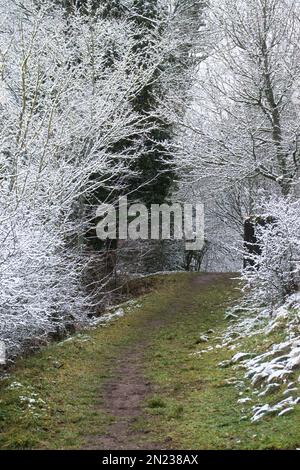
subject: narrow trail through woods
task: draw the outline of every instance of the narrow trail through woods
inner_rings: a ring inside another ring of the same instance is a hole
[[[225,312],[239,300],[240,292],[234,273],[222,274],[175,273],[170,275],[157,275],[145,280],[148,292],[122,306],[124,315],[114,321],[80,332],[61,342],[54,343],[28,358],[20,359],[9,375],[0,382],[0,449],[166,450],[277,449],[299,449],[300,435],[300,407],[285,416],[273,415],[254,424],[250,421],[253,407],[261,398],[251,395],[250,383],[244,389],[244,370],[236,366],[220,367],[221,364],[229,364],[236,352],[265,354],[272,342],[277,340],[277,330],[272,336],[258,335],[241,337],[225,342],[232,319],[226,317]]]
[[[144,434],[148,432],[134,426],[143,413],[142,406],[153,390],[151,383],[144,374],[144,370],[147,365],[145,361],[145,353],[151,344],[142,334],[133,344],[121,351],[120,355],[117,359],[113,373],[113,378],[107,382],[102,393],[103,407],[114,419],[104,435],[89,437],[85,449],[107,449],[111,450],[126,449],[141,449],[145,450],[166,449],[168,445],[167,439],[163,442],[144,441]],[[174,313],[178,313],[184,299],[185,309],[194,301],[190,293],[178,292],[177,297],[172,300],[171,304],[161,310],[160,314],[148,317],[143,327],[150,337],[157,330],[162,328],[175,318]],[[190,282],[192,288],[198,296],[204,287],[230,277],[228,274],[209,273],[204,275],[193,277]],[[176,317],[176,321],[184,321],[184,317]]]

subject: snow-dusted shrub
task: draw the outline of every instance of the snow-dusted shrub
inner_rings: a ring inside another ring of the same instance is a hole
[[[247,292],[250,288],[248,295],[252,306],[266,306],[272,308],[272,306],[282,303],[299,288],[300,276],[300,200],[298,199],[279,197],[272,197],[270,200],[262,202],[260,210],[260,218],[266,223],[255,225],[255,234],[259,248],[259,253],[245,253],[245,256],[252,261],[244,270],[241,278],[245,281]]]
[[[48,221],[42,218],[38,208],[31,208],[23,207],[16,210],[16,218],[1,226],[1,264],[0,281],[1,285],[0,296],[0,338],[4,340],[10,354],[18,353],[20,346],[32,338],[44,336],[51,332],[55,333],[63,330],[68,323],[83,322],[85,318],[84,309],[87,303],[84,293],[80,287],[80,276],[81,264],[77,251],[68,247],[59,230],[55,228],[53,218]]]

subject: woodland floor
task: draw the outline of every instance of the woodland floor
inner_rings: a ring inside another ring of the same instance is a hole
[[[175,274],[157,277],[155,290],[138,299],[136,303],[124,305],[126,315],[111,324],[81,333],[64,342],[52,345],[34,356],[20,361],[8,377],[0,383],[0,449],[147,449],[269,449],[296,448],[300,442],[299,412],[281,418],[273,417],[254,425],[247,420],[242,420],[242,406],[237,405],[238,391],[225,382],[233,372],[218,367],[218,363],[232,356],[232,351],[217,349],[200,357],[195,353],[206,346],[199,342],[200,335],[213,329],[211,346],[228,326],[223,313],[238,295],[235,283],[230,274]]]

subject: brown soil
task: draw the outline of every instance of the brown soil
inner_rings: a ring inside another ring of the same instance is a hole
[[[139,343],[135,348],[124,352],[123,357],[119,359],[115,376],[107,385],[104,394],[105,409],[116,419],[109,427],[108,432],[104,435],[91,438],[86,448],[90,449],[105,450],[136,450],[141,449],[146,450],[161,449],[156,443],[143,445],[137,444],[141,442],[146,435],[141,429],[135,430],[134,425],[141,414],[141,407],[145,399],[151,392],[151,384],[145,378],[143,374],[143,351],[148,345],[144,343]]]

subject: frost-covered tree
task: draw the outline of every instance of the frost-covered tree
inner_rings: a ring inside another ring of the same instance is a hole
[[[273,307],[285,302],[291,294],[298,290],[300,279],[300,200],[280,196],[262,199],[260,206],[261,216],[262,223],[255,223],[255,231],[256,239],[259,250],[251,254],[247,251],[245,254],[252,262],[244,269],[242,278],[245,282],[245,287],[246,291],[250,288],[247,298],[249,299],[252,307],[259,307],[264,306]]]
[[[300,42],[299,3],[293,0],[252,0],[246,3],[241,0],[225,0],[221,2],[210,2],[209,24],[214,32],[214,46],[208,59],[201,64],[199,71],[198,94],[200,106],[198,116],[194,114],[184,123],[190,130],[187,151],[187,164],[192,178],[209,178],[220,188],[250,178],[259,178],[270,182],[285,195],[291,192],[299,168],[299,105],[298,94],[300,58]]]
[[[128,158],[112,149],[115,143],[137,133],[147,132],[147,125],[133,109],[131,101],[143,83],[148,81],[151,66],[145,71],[137,66],[137,55],[132,53],[136,31],[132,31],[129,23],[122,20],[114,21],[99,17],[93,19],[93,24],[79,11],[66,17],[65,9],[49,3],[43,4],[34,0],[24,0],[20,2],[0,2],[1,16],[0,47],[1,66],[0,139],[0,285],[0,337],[7,342],[9,353],[14,353],[30,338],[59,331],[68,325],[86,320],[94,302],[93,297],[87,295],[82,286],[82,275],[89,260],[84,254],[80,235],[86,233],[90,220],[90,211],[86,206],[88,199],[104,186],[117,189],[128,170]],[[105,68],[107,36],[113,38],[119,52],[114,68]],[[130,163],[139,156],[137,152],[130,156]]]
[[[200,188],[199,197],[207,204],[207,226],[213,225],[215,233],[222,232],[224,223],[231,232],[234,247],[243,234],[243,221],[260,208],[257,202],[261,192],[286,196],[295,193],[299,174],[299,104],[298,93],[300,54],[300,42],[299,3],[292,0],[252,0],[246,3],[241,0],[225,0],[221,2],[211,1],[207,10],[206,23],[203,29],[210,39],[210,46],[207,50],[207,58],[200,63],[197,82],[194,87],[195,98],[190,110],[182,121],[181,150],[178,162],[179,172],[181,168],[188,187],[195,186]],[[241,215],[237,232],[237,212]]]

